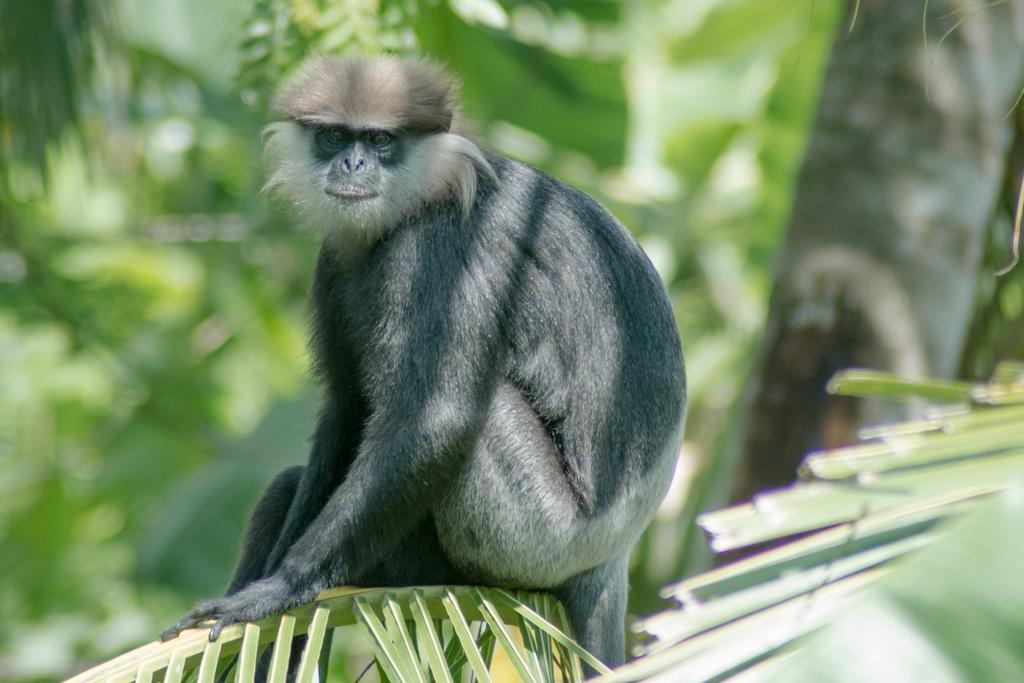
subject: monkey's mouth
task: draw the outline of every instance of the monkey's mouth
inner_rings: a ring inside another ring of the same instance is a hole
[[[327,194],[338,199],[348,200],[372,198],[378,196],[379,193],[369,190],[347,187],[328,186],[324,189]]]

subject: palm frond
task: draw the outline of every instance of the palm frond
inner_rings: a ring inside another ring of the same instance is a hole
[[[69,679],[68,683],[94,681],[147,683],[156,679],[173,683],[184,680],[208,683],[228,675],[240,682],[253,680],[261,654],[271,653],[267,681],[284,681],[290,667],[294,669],[297,683],[326,680],[326,669],[335,629],[346,627],[361,630],[371,641],[376,665],[387,680],[397,682],[458,681],[466,665],[476,681],[491,681],[489,670],[496,645],[502,649],[524,682],[583,681],[581,661],[604,673],[607,669],[568,635],[568,623],[562,606],[549,595],[513,592],[491,588],[432,586],[403,588],[338,588],[323,592],[313,603],[255,623],[234,625],[223,630],[217,642],[209,642],[206,629],[187,631],[167,643],[152,642]],[[307,635],[296,670],[291,660],[294,641]]]
[[[654,640],[637,651],[641,658],[601,679],[609,681],[667,680],[672,682],[723,680],[743,674],[746,680],[766,680],[783,669],[789,673],[810,635],[849,610],[849,606],[878,591],[879,580],[905,565],[901,559],[941,540],[940,545],[950,542],[946,520],[991,504],[995,493],[1018,489],[1024,478],[1024,370],[1018,363],[1000,366],[991,383],[913,382],[876,372],[848,371],[834,378],[831,390],[848,395],[929,402],[922,419],[864,431],[862,444],[811,454],[805,457],[797,484],[758,495],[747,503],[704,515],[699,520],[717,551],[735,551],[770,543],[785,543],[665,588],[662,595],[676,601],[676,607],[641,621],[635,629]],[[1015,540],[1011,538],[993,540],[994,547]]]

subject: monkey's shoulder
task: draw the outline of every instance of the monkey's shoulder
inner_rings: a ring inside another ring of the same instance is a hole
[[[488,158],[495,172],[496,180],[483,182],[469,229],[490,234],[496,244],[507,243],[517,252],[523,252],[562,271],[599,269],[603,272],[615,271],[636,282],[643,282],[642,289],[662,288],[660,280],[650,261],[630,232],[598,201],[583,191],[525,163],[489,153]]]
[[[618,223],[599,202],[581,190],[529,164],[494,154],[488,154],[487,158],[495,173],[496,181],[481,183],[481,193],[486,201],[514,204],[524,210],[539,216],[545,208],[563,209],[570,208],[579,213],[593,213],[602,214],[602,218],[616,224]]]
[[[598,239],[606,243],[614,250],[635,255],[639,253],[639,248],[628,231],[604,206],[585,192],[526,163],[489,153],[487,159],[495,173],[495,178],[482,178],[473,223],[527,233],[537,240],[552,239],[564,240]]]

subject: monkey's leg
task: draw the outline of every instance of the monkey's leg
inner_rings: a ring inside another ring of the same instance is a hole
[[[450,493],[438,505],[437,516],[441,542],[454,564],[469,573],[471,581],[485,584],[549,589],[565,603],[570,622],[582,645],[611,667],[624,658],[624,619],[627,583],[622,525],[617,521],[621,513],[609,502],[606,512],[583,512],[579,493],[569,484],[562,455],[540,418],[519,390],[507,383],[497,387],[479,443]]]
[[[240,560],[225,595],[231,595],[255,580],[264,578],[264,568],[271,552],[277,544],[288,512],[292,504],[304,467],[296,466],[285,469],[271,482],[256,507],[250,519],[244,538]]]
[[[456,569],[447,558],[440,544],[435,524],[432,518],[428,517],[419,524],[394,547],[385,556],[378,564],[361,575],[354,578],[353,584],[368,586],[397,586],[454,584],[467,583],[467,578]]]
[[[578,642],[609,667],[619,666],[625,661],[624,628],[628,586],[628,554],[572,577],[563,584],[552,591],[563,603]],[[588,667],[584,667],[588,677],[596,673]]]

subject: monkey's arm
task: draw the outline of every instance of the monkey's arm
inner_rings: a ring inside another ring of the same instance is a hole
[[[457,252],[480,247],[463,243],[442,251],[421,246],[395,256],[402,270],[383,287],[381,324],[377,326],[365,370],[372,379],[367,389],[369,416],[352,466],[303,535],[285,553],[278,571],[231,596],[202,604],[186,618],[193,621],[216,618],[210,637],[215,639],[223,626],[241,621],[252,621],[306,602],[331,585],[359,579],[428,514],[433,500],[449,485],[476,438],[496,376],[498,364],[499,312],[504,307],[496,292],[510,293],[502,273],[473,267],[481,256]]]
[[[281,530],[261,568],[260,578],[268,576],[278,569],[286,551],[302,534],[323,508],[331,494],[346,475],[356,455],[367,411],[359,393],[358,371],[347,321],[340,315],[337,302],[344,299],[347,286],[346,278],[334,260],[329,249],[323,248],[319,257],[313,283],[312,300],[314,315],[314,331],[312,343],[318,373],[325,386],[324,401],[311,442],[310,456]]]
[[[344,399],[331,397],[327,400],[320,414],[312,441],[310,455],[280,533],[262,568],[262,576],[267,576],[276,571],[289,547],[297,540],[325,506],[331,494],[346,475],[356,452],[358,428],[352,424],[351,414],[356,412],[351,405],[346,412]],[[245,586],[233,586],[234,590],[229,590],[228,595]]]

